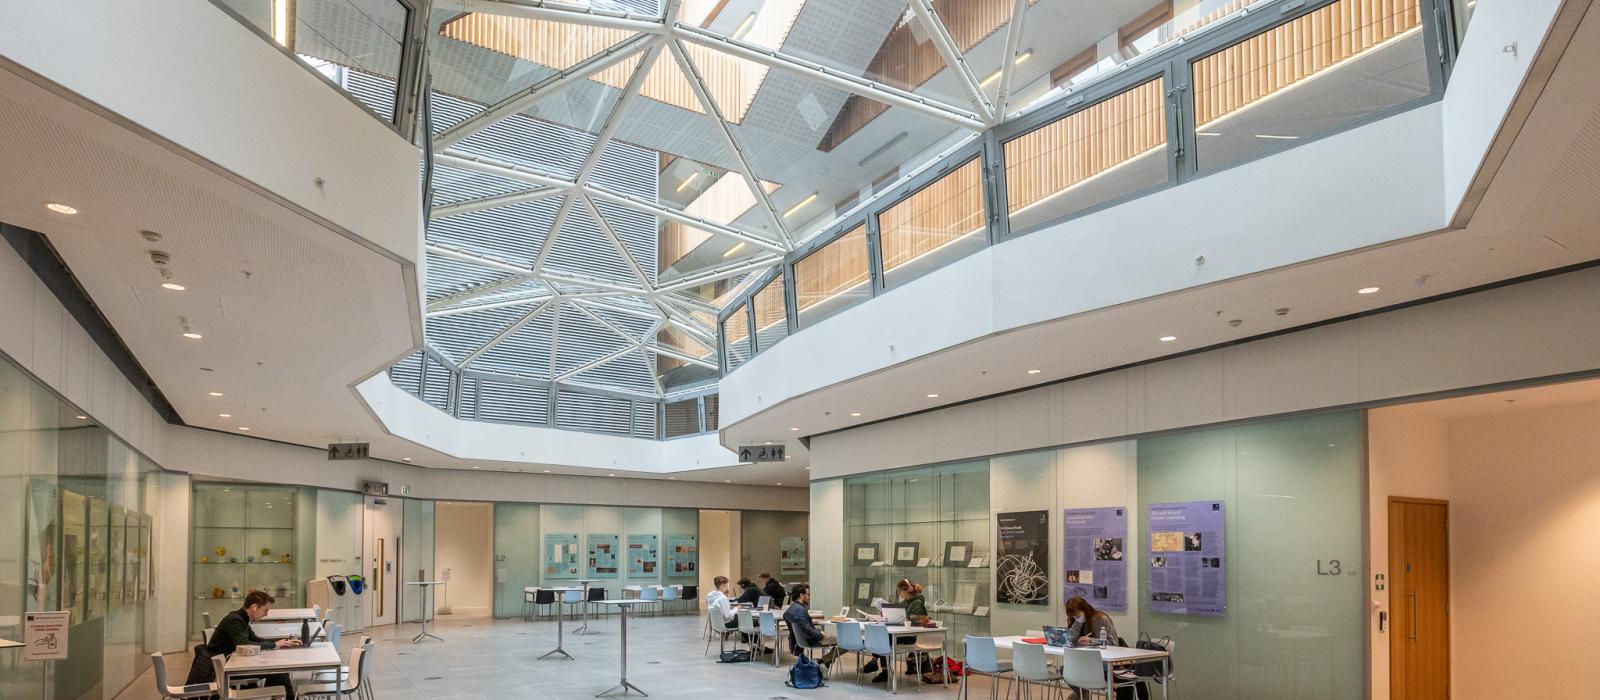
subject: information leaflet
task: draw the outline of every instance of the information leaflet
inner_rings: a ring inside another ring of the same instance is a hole
[[[1127,609],[1127,564],[1125,554],[1125,538],[1127,530],[1126,508],[1122,507],[1066,509],[1063,516],[1063,600],[1076,596],[1086,599],[1098,610],[1124,613]]]
[[[1148,567],[1150,611],[1161,613],[1220,616],[1225,610],[1225,585],[1224,504],[1220,501],[1197,501],[1149,505],[1148,509],[1150,541]]]

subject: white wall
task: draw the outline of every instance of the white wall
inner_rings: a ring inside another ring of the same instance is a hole
[[[786,537],[809,538],[807,513],[745,510],[741,512],[741,548],[739,569],[742,575],[754,580],[762,572],[771,573],[785,584],[806,581],[808,573],[804,572],[789,574],[781,570],[781,538]]]
[[[488,503],[438,502],[435,511],[435,568],[440,579],[449,581],[436,596],[435,609],[440,611],[447,601],[454,613],[484,613],[490,610],[494,582],[493,561],[493,542],[494,530],[493,505]]]
[[[836,610],[846,604],[844,556],[845,540],[844,479],[821,480],[810,483],[810,502],[808,550],[808,562],[812,598],[811,609]]]

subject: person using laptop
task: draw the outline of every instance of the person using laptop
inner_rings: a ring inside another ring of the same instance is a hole
[[[905,612],[904,624],[917,625],[925,624],[929,619],[923,594],[922,586],[908,579],[901,579],[896,585],[899,608],[903,608]],[[879,671],[877,675],[872,679],[873,683],[887,683],[889,670],[887,658],[875,656],[863,669],[863,672]],[[896,645],[903,646],[915,645],[916,640],[915,636],[900,636],[895,639]],[[913,663],[920,666],[920,662]]]
[[[708,615],[714,624],[721,624],[724,629],[736,629],[738,625],[735,613],[728,595],[729,577],[718,575],[713,580],[713,590],[707,594],[707,605]]]
[[[825,667],[830,666],[838,655],[837,640],[834,635],[826,634],[819,630],[811,619],[808,608],[810,599],[808,586],[804,584],[796,584],[792,591],[792,602],[783,614],[783,618],[792,632],[792,652],[798,655],[803,653],[799,643],[803,640],[806,647],[830,647],[818,663]]]
[[[786,597],[785,586],[768,572],[763,572],[757,577],[760,584],[765,595],[771,598],[773,608],[783,608]]]
[[[757,586],[750,579],[741,577],[737,582],[740,592],[738,596],[734,601],[737,604],[752,606],[756,605],[762,595],[761,589]]]
[[[250,624],[264,618],[275,603],[274,597],[264,591],[252,590],[245,596],[243,608],[227,613],[211,633],[208,643],[196,648],[196,661],[191,670],[186,684],[210,683],[216,680],[211,660],[215,656],[233,654],[239,646],[247,644],[257,645],[264,650],[279,648],[293,648],[301,646],[301,639],[293,638],[277,641],[265,640],[256,635]],[[288,698],[295,698],[294,690],[288,673],[259,675],[266,686],[276,686],[284,688]]]
[[[1091,646],[1097,643],[1102,629],[1110,645],[1118,645],[1118,636],[1113,620],[1107,613],[1097,610],[1087,600],[1080,596],[1074,596],[1066,600],[1065,607],[1069,621],[1069,638],[1076,641],[1075,646]]]

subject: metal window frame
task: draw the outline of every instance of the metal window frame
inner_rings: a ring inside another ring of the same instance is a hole
[[[980,205],[987,209],[991,203],[987,200],[994,189],[983,181],[987,175],[987,166],[985,162],[987,138],[976,140],[949,155],[938,167],[932,168],[897,186],[872,213],[870,220],[876,230],[876,237],[869,230],[876,259],[877,279],[877,291],[874,298],[890,291],[882,258],[882,239],[881,216],[957,170],[975,161],[979,161],[980,193]],[[984,211],[983,218],[986,228],[982,250],[993,244],[993,231],[989,224],[990,211]],[[898,287],[943,267],[944,265],[909,276],[900,282]],[[978,252],[974,250],[946,263],[947,265]]]
[[[787,256],[784,264],[786,301],[790,314],[790,335],[806,327],[800,324],[797,283],[796,266],[807,258],[838,241],[860,226],[866,227],[865,243],[868,255],[868,299],[877,296],[879,277],[876,271],[874,248],[873,244],[875,232],[871,210],[861,210],[830,225],[823,234],[812,237],[805,245],[797,249],[793,255]],[[848,306],[854,306],[863,302],[857,301]]]

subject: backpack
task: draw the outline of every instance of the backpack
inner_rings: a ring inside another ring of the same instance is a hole
[[[789,680],[785,683],[788,687],[799,689],[814,689],[827,686],[822,680],[821,667],[808,656],[802,655],[797,657],[796,661],[789,674]]]
[[[731,650],[723,651],[718,663],[742,663],[751,661],[751,652],[747,650],[738,649],[740,650]]]

